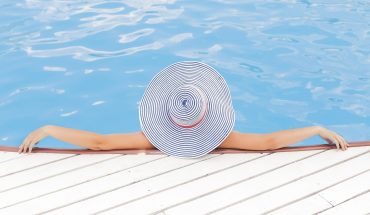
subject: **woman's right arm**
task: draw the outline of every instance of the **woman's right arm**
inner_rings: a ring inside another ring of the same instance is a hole
[[[98,149],[99,142],[101,138],[101,135],[90,131],[80,130],[64,127],[53,125],[47,125],[42,127],[41,127],[32,132],[25,138],[23,142],[19,147],[18,153],[25,152],[31,152],[33,146],[35,145],[44,138],[48,136],[51,136],[59,140],[87,148],[94,150]]]
[[[154,148],[154,147],[145,136],[142,131],[135,132],[131,133],[111,134],[100,134],[84,130],[81,130],[64,127],[53,125],[46,125],[32,132],[28,135],[20,146],[18,152],[31,152],[33,146],[35,145],[44,138],[48,136],[51,136],[59,140],[70,143],[74,145],[81,146],[93,150],[101,150],[124,149],[150,149]]]

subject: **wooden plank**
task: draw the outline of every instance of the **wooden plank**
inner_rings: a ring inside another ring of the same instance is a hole
[[[311,215],[323,210],[327,209],[332,207],[332,205],[320,196],[318,195],[313,195],[302,200],[289,205],[286,207],[281,208],[268,213],[268,215],[283,215],[292,214],[307,215]]]
[[[4,152],[0,151],[0,163],[1,163],[14,159],[24,156],[26,156],[25,154],[21,154],[12,152]]]
[[[61,154],[39,153],[32,153],[21,157],[14,159],[8,161],[0,164],[0,177],[3,177],[24,170],[42,165],[62,159],[73,156],[73,154]]]
[[[322,215],[326,215],[353,214],[370,214],[370,190],[365,193],[357,197],[338,205],[328,210],[318,214]]]
[[[362,193],[367,190],[370,190],[370,170],[344,181],[343,182],[324,190],[314,195],[299,201],[295,202],[284,207],[269,213],[274,215],[279,214],[283,215],[286,214],[297,214],[301,213],[303,208],[305,213],[313,214],[324,210],[332,207],[352,198]],[[326,204],[323,203],[326,202]]]
[[[141,214],[147,214],[160,211],[166,208],[185,201],[198,197],[234,183],[253,177],[257,175],[296,161],[297,160],[305,158],[321,152],[322,151],[304,151],[306,152],[294,153],[289,152],[275,153],[260,159],[230,168],[212,175],[195,180],[194,180],[189,183],[169,189],[123,205],[116,207],[113,209],[105,212],[105,214],[120,214],[124,211],[134,211]],[[224,157],[225,162],[232,159],[232,155],[228,155]],[[161,184],[152,183],[151,187],[161,186]],[[187,213],[190,211],[182,211]],[[140,206],[145,204],[145,207]]]
[[[362,148],[358,147],[344,152],[333,150],[328,150],[303,160],[295,162],[291,164],[259,176],[254,178],[248,178],[227,187],[222,187],[217,191],[193,199],[189,201],[178,204],[164,210],[166,214],[182,214],[186,213],[193,214],[203,214],[208,213],[218,208],[226,207],[234,203],[253,196],[258,195],[269,190],[298,179],[321,169],[358,155],[365,152],[370,148]],[[253,169],[262,167],[259,166],[270,166],[284,158],[276,157],[278,158],[264,162],[266,163],[255,164],[249,168]],[[238,175],[246,174],[242,170],[239,174],[235,173],[232,177],[242,177]],[[286,153],[286,157],[292,156],[292,154]],[[303,152],[293,152],[298,154]],[[194,188],[193,190],[201,189],[199,188]]]
[[[82,183],[111,174],[126,170],[128,168],[152,161],[153,160],[165,157],[164,155],[147,155],[143,156],[133,155],[121,156],[100,162],[94,165],[76,169],[66,173],[30,184],[6,191],[1,193],[0,198],[0,209],[12,205],[45,195],[56,191],[65,189],[68,187],[76,186]],[[49,201],[44,201],[41,205],[47,205]],[[108,154],[104,156],[117,156],[114,154]],[[73,196],[68,197],[64,196],[65,201]]]
[[[350,177],[368,169],[368,166],[363,164],[369,163],[370,159],[370,153],[363,154],[346,161],[333,166],[329,168],[315,173],[279,187],[251,198],[245,198],[238,202],[226,208],[220,210],[212,214],[231,214],[242,211],[248,211],[248,214],[256,214],[267,213],[278,208],[290,203],[314,194],[328,187],[336,184]],[[346,151],[348,152],[337,153],[337,156],[343,156],[351,151]],[[326,164],[323,163],[321,164],[312,164],[316,166],[318,165],[322,166]],[[332,159],[328,157],[325,163]],[[354,152],[354,149],[350,150]],[[369,149],[369,147],[364,149]]]
[[[87,154],[85,155],[75,155],[62,160],[58,160],[58,161],[19,172],[6,176],[0,178],[0,193],[10,189],[34,182],[47,179],[48,177],[52,177],[70,171],[100,162],[104,160],[111,159],[115,157],[122,156],[118,154],[113,155],[101,154]]]
[[[13,214],[23,213],[25,212],[33,214],[38,213],[45,213],[40,211],[48,210],[76,201],[99,194],[100,193],[115,189],[118,187],[127,186],[143,179],[182,167],[194,163],[202,161],[204,159],[211,158],[220,155],[210,155],[197,159],[180,159],[165,155],[127,155],[121,158],[112,160],[108,165],[101,166],[95,165],[84,171],[75,172],[75,174],[66,174],[55,177],[55,180],[47,179],[45,184],[41,184],[38,186],[43,186],[53,187],[57,186],[61,187],[60,182],[61,180],[64,184],[69,181],[76,183],[75,178],[83,177],[87,174],[93,176],[98,168],[100,174],[105,173],[103,176],[95,179],[84,180],[84,184],[79,182],[78,186],[73,186],[67,187],[64,185],[62,189],[58,189],[59,192],[49,192],[49,195],[44,195],[18,204],[14,204],[10,207],[3,209],[4,213]],[[2,197],[0,197],[0,205],[2,202]],[[23,192],[25,190],[21,190],[16,193]],[[64,198],[68,195],[68,199]],[[48,205],[44,203],[48,201]],[[101,163],[108,163],[110,161]],[[137,164],[145,163],[141,165]]]
[[[362,165],[368,165],[369,169],[369,170],[364,173],[354,177],[341,183],[329,188],[322,191],[319,194],[327,200],[334,206],[339,204],[365,191],[370,189],[370,169],[369,162]]]
[[[142,178],[147,175],[151,177],[128,186],[122,186],[111,189],[108,183],[114,183],[111,179],[107,178],[107,181],[103,183],[98,183],[97,186],[103,186],[103,189],[97,189],[100,193],[92,197],[93,192],[86,192],[89,194],[89,198],[82,201],[71,204],[54,211],[46,211],[50,214],[69,214],[77,211],[83,214],[90,214],[102,209],[110,207],[125,201],[130,201],[162,190],[171,187],[180,185],[196,178],[204,177],[208,174],[219,171],[225,168],[255,159],[264,155],[262,154],[252,154],[248,155],[242,154],[236,154],[233,159],[225,159],[226,155],[221,155],[207,154],[208,159],[204,159],[195,163],[192,159],[185,159],[171,158],[164,163],[145,166],[137,171],[132,170],[133,177]],[[83,188],[82,189],[66,192],[62,195],[58,196],[58,204],[60,205],[62,201],[61,197],[69,193],[81,193]],[[122,176],[113,181],[119,180],[119,183],[125,185],[126,183],[121,182],[128,176],[122,175]],[[55,198],[47,198],[49,204],[53,204]],[[110,191],[105,193],[101,193],[105,187],[109,187]],[[160,174],[153,175],[153,169],[157,172],[163,172]],[[181,168],[177,163],[183,163]],[[187,163],[189,164],[194,163],[191,165],[183,165]]]

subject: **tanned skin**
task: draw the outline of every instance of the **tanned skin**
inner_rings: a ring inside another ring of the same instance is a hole
[[[46,125],[33,131],[27,136],[19,147],[18,153],[31,153],[33,146],[47,136],[51,136],[59,140],[66,142],[89,149],[94,150],[132,149],[155,149],[155,147],[151,144],[142,131],[129,133],[109,134],[100,134],[84,130],[80,130],[53,125]],[[336,149],[346,150],[349,145],[343,137],[336,133],[321,126],[310,126],[306,127],[284,130],[264,134],[254,133],[244,133],[236,131],[232,131],[228,136],[218,147],[219,148],[254,150],[268,150],[281,148],[301,141],[314,135],[318,135],[330,144],[336,144]]]

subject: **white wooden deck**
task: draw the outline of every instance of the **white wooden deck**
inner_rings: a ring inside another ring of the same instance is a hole
[[[150,214],[172,215],[177,214],[292,214],[370,214],[370,146],[348,148],[347,152],[334,149],[291,152],[220,154],[210,154],[198,159],[180,159],[165,155],[151,155],[89,154],[82,155],[45,153],[20,154],[12,152],[0,152],[0,214]]]

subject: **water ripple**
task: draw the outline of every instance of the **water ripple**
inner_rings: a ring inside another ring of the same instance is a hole
[[[44,66],[43,69],[44,71],[53,72],[66,72],[67,70],[66,68],[62,67],[48,66]]]
[[[155,42],[141,46],[134,47],[123,49],[116,51],[100,51],[87,48],[83,46],[74,46],[54,49],[38,50],[33,50],[31,46],[25,49],[28,55],[35,57],[50,57],[67,56],[71,55],[75,59],[76,59],[88,62],[106,58],[118,57],[123,56],[135,54],[135,53],[147,50],[156,50],[162,48],[163,44],[159,42]]]
[[[44,22],[50,22],[54,20],[69,20],[72,16],[83,15],[87,16],[79,19],[80,23],[78,23],[77,27],[69,30],[64,30],[53,33],[54,37],[42,37],[38,31],[38,36],[30,38],[23,37],[19,43],[23,46],[30,46],[46,44],[66,43],[91,36],[105,31],[109,31],[120,26],[135,26],[146,17],[149,17],[144,23],[151,24],[159,24],[178,17],[183,12],[183,8],[170,9],[163,5],[158,4],[171,4],[175,1],[161,1],[161,0],[133,2],[134,1],[125,1],[124,3],[132,10],[126,13],[119,13],[125,10],[122,6],[115,8],[93,8],[96,6],[109,3],[105,1],[92,1],[87,4],[86,2],[49,2],[30,0],[23,6],[27,8],[40,10],[40,13],[34,16],[34,19]],[[138,31],[145,34],[151,33],[149,29],[142,29]],[[138,32],[135,30],[132,34],[134,34]],[[115,1],[110,1],[113,3],[118,3]]]
[[[169,42],[172,43],[179,43],[185,40],[187,40],[193,38],[193,34],[191,33],[183,33],[175,35],[173,37],[169,38]]]
[[[112,3],[117,1],[113,1],[95,0],[89,1],[89,5],[84,1],[80,2],[76,1],[50,1],[46,2],[41,0],[26,0],[23,6],[32,9],[39,9],[40,13],[34,16],[35,19],[44,22],[48,22],[56,20],[67,20],[76,15],[86,13],[116,13],[124,10],[124,7],[112,8],[93,8],[95,7],[104,4],[112,2]]]
[[[150,28],[146,28],[144,29],[143,29],[126,34],[123,34],[119,35],[120,39],[119,40],[120,43],[127,43],[132,42],[140,38],[140,37],[144,37],[149,35],[153,33],[155,30]]]

